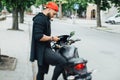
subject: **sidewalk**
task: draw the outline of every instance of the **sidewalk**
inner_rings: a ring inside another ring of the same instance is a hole
[[[24,24],[20,24],[19,27],[21,29],[25,31],[18,31],[8,30],[6,29],[12,28],[12,19],[13,18],[9,17],[6,19],[8,20],[0,21],[0,43],[1,53],[2,55],[6,55],[10,57],[15,57],[17,60],[16,69],[14,71],[6,70],[0,70],[0,80],[33,80],[32,64],[31,63],[29,60],[30,50],[30,42],[29,33],[30,35],[29,28],[30,26],[29,21],[25,21],[25,23]]]
[[[96,27],[96,20],[92,20],[82,19],[72,19],[68,18],[64,18],[60,21],[68,24],[70,24],[77,25],[81,27],[85,27],[93,29],[105,31],[115,33],[120,33],[120,24],[109,24],[103,22],[105,21],[102,21],[102,26],[104,27]],[[60,19],[55,19],[58,20]]]

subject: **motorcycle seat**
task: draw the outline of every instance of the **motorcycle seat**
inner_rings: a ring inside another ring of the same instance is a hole
[[[77,49],[76,47],[68,45],[64,46],[59,50],[59,52],[64,58],[68,60],[72,58],[79,57],[78,54],[79,53],[75,53]]]

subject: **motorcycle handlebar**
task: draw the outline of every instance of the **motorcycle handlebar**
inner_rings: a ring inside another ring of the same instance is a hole
[[[68,35],[62,35],[57,37],[61,39],[55,43],[54,42],[54,47],[60,48],[61,47],[64,45],[70,45],[78,41],[81,41],[81,39],[78,39],[74,40],[69,38],[72,36]]]
[[[79,39],[75,39],[77,40],[69,40],[69,41],[70,46],[73,42],[74,43],[78,41],[82,41]]]
[[[72,36],[68,35],[62,35],[57,37],[61,39],[57,42],[59,43],[60,42],[69,43],[69,42],[73,43],[81,40],[79,39],[74,40],[69,38]]]
[[[77,39],[74,41],[81,41],[81,39]]]

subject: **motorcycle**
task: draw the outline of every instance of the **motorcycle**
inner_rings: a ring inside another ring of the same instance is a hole
[[[92,80],[92,76],[91,75],[92,71],[88,72],[87,67],[87,60],[84,59],[79,57],[78,50],[75,46],[71,45],[74,43],[78,41],[80,41],[80,39],[76,39],[76,40],[71,39],[71,38],[75,33],[76,32],[71,32],[70,35],[63,35],[59,36],[60,40],[58,42],[54,42],[52,46],[53,50],[56,52],[57,52],[64,57],[67,61],[67,63],[62,74],[63,75],[63,79],[66,80]]]

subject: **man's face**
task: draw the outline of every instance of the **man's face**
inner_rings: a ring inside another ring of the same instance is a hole
[[[57,13],[55,10],[51,9],[49,9],[49,11],[47,15],[49,18],[53,18]]]

